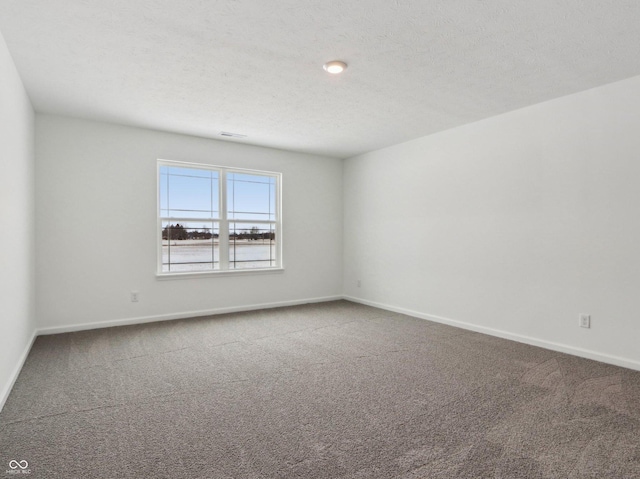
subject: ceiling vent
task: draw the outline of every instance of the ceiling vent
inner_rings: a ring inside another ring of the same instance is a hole
[[[248,136],[246,135],[223,131],[221,131],[220,134],[221,136],[234,138],[238,138],[240,139],[245,138]]]

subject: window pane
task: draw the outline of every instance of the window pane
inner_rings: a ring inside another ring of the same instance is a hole
[[[232,222],[229,226],[229,269],[242,269],[265,268],[277,266],[276,249],[275,223],[269,224],[263,224],[241,223]]]
[[[180,272],[214,270],[219,269],[219,224],[213,222],[203,223],[197,222],[175,223],[164,221],[162,225],[162,272]]]
[[[261,220],[275,221],[276,203],[276,197],[275,178],[271,176],[230,173],[227,176],[227,206],[229,219],[248,220],[254,219]]]
[[[219,217],[219,172],[211,170],[202,170],[190,168],[162,166],[160,170],[160,213],[162,217],[193,218],[211,219]]]

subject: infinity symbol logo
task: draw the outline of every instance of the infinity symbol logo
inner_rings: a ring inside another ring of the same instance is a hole
[[[22,469],[26,469],[28,466],[28,462],[25,460],[20,461],[12,460],[9,462],[9,466],[11,469],[15,469],[19,468]]]

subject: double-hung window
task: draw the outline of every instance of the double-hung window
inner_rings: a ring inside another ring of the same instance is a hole
[[[158,275],[165,276],[195,273],[278,269],[282,267],[280,202],[281,174],[269,172],[158,160]]]

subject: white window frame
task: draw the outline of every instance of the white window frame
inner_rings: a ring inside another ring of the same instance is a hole
[[[156,233],[157,255],[156,278],[161,279],[179,279],[197,277],[208,277],[222,275],[235,275],[271,273],[284,271],[282,252],[282,203],[281,199],[282,181],[282,173],[267,171],[170,160],[158,159],[156,184],[157,190],[157,209],[156,214],[157,220]],[[163,271],[162,225],[163,221],[176,222],[193,222],[194,218],[178,217],[166,217],[161,215],[161,169],[164,166],[215,171],[219,173],[219,218],[210,218],[212,222],[217,222],[219,226],[219,269],[215,270],[191,271],[181,272]],[[275,220],[248,220],[228,219],[227,198],[227,175],[230,173],[248,174],[275,178],[275,208],[276,216]],[[236,223],[249,222],[257,224],[275,224],[275,236],[276,266],[256,268],[236,269],[228,269],[229,261],[229,223]]]

